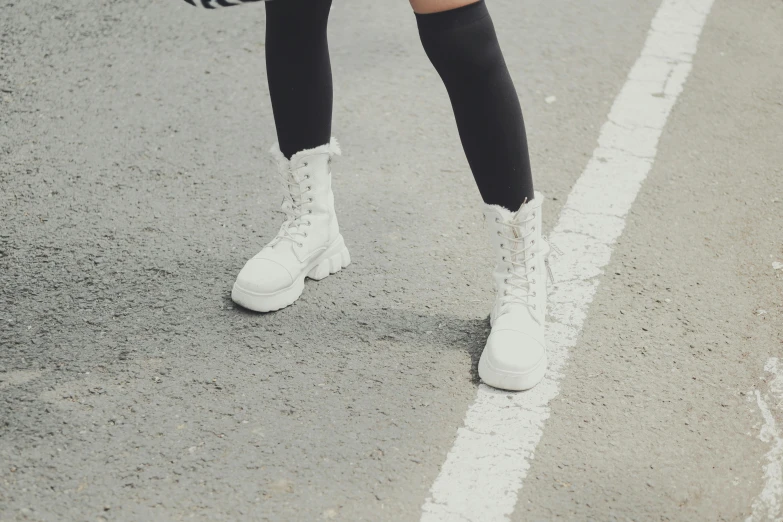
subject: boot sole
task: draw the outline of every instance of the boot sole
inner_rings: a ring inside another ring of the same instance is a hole
[[[478,370],[481,380],[486,384],[495,388],[510,391],[524,391],[532,388],[540,382],[545,376],[547,364],[547,357],[545,353],[536,365],[536,366],[524,373],[510,372],[495,368],[491,364],[482,354],[479,363]]]
[[[236,282],[233,286],[231,297],[235,303],[247,309],[259,312],[269,312],[279,310],[292,304],[303,294],[305,277],[315,280],[320,280],[347,267],[351,261],[349,253],[342,236],[338,235],[337,239],[319,256],[309,263],[300,276],[288,287],[273,293],[265,294],[256,293],[242,288]]]

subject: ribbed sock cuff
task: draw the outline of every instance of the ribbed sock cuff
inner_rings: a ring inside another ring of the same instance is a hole
[[[489,12],[487,8],[484,0],[480,0],[474,3],[450,10],[434,13],[423,14],[415,13],[417,23],[419,30],[439,32],[440,31],[459,29],[485,18],[489,16]]]

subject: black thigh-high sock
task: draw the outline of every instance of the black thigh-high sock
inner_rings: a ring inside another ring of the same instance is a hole
[[[533,200],[534,192],[523,117],[516,91],[502,54],[491,18],[484,0],[445,12],[416,15],[420,37],[426,53],[445,84],[451,101],[462,145],[483,200],[487,203],[499,205],[514,211],[518,210],[525,199]]]
[[[281,152],[289,158],[296,152],[325,144],[330,141],[333,97],[332,77],[327,38],[327,24],[332,0],[280,0],[266,3],[266,62],[268,82],[278,140]]]

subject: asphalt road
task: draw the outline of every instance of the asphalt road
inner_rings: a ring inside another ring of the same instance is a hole
[[[265,316],[237,309],[230,300],[231,284],[242,265],[278,230],[280,191],[266,152],[275,140],[263,62],[263,8],[257,5],[206,13],[180,2],[0,1],[0,520],[416,520],[477,391],[477,360],[488,333],[491,260],[477,192],[462,153],[444,88],[422,52],[408,3],[335,0],[329,33],[336,90],[334,132],[345,154],[334,162],[337,213],[354,263],[347,269],[307,288],[296,305]],[[753,511],[760,498],[776,502],[783,521],[783,377],[776,381],[772,360],[783,357],[783,152],[783,3],[777,0],[716,1],[702,34],[692,72],[662,134],[656,161],[626,221],[567,367],[510,520],[776,520],[773,509]],[[494,0],[489,4],[525,113],[537,188],[545,194],[545,229],[550,229],[597,143],[598,133],[645,40],[658,1]]]

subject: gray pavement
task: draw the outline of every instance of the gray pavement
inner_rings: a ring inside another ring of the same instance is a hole
[[[422,53],[408,3],[335,0],[330,31],[336,98],[334,131],[346,154],[334,164],[337,209],[354,264],[321,282],[308,282],[301,301],[279,312],[259,316],[234,307],[229,292],[237,271],[279,228],[279,189],[265,152],[275,139],[263,64],[263,8],[248,6],[208,14],[180,2],[1,1],[0,6],[0,520],[415,520],[477,389],[476,363],[487,334],[491,295],[489,246],[480,221],[479,199],[462,154],[444,88]],[[783,260],[783,137],[782,4],[775,0],[717,1],[704,32],[690,78],[664,132],[655,164],[627,221],[564,377],[512,520],[744,520],[764,485],[763,463],[770,444],[757,438],[763,418],[751,398],[755,389],[765,391],[764,361],[783,354],[783,273],[771,264]],[[640,50],[658,1],[492,1],[490,6],[525,112],[537,187],[546,194],[545,228],[549,229],[594,148],[598,130]],[[774,411],[783,425],[783,405]]]

